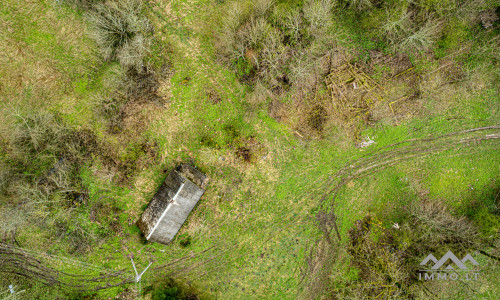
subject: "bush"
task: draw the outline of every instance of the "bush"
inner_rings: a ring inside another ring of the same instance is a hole
[[[334,5],[333,1],[329,0],[317,0],[313,1],[309,1],[304,7],[303,12],[305,20],[307,21],[309,25],[308,30],[311,35],[318,38],[325,34],[326,30],[329,30],[331,25],[333,21],[333,15],[332,10]]]
[[[401,44],[402,48],[407,50],[414,49],[430,49],[440,36],[442,29],[442,23],[436,20],[428,20],[421,28],[417,29],[403,40]]]
[[[109,1],[95,5],[92,11],[88,12],[88,17],[92,24],[92,28],[91,35],[96,41],[100,51],[105,60],[118,60],[123,66],[131,68],[142,69],[143,63],[143,59],[150,49],[152,27],[146,17],[142,13],[142,4],[136,0]]]
[[[10,128],[10,139],[8,145],[8,154],[6,158],[14,172],[28,174],[34,178],[41,180],[43,176],[48,176],[44,181],[48,180],[57,185],[62,184],[61,178],[53,177],[63,175],[71,176],[74,165],[81,161],[85,153],[86,142],[82,138],[79,133],[66,126],[62,120],[56,115],[45,110],[41,110],[36,112],[14,113],[15,120]]]
[[[0,184],[1,196],[7,200],[2,202],[2,211],[9,212],[3,216],[8,226],[2,226],[2,230],[9,231],[27,222],[43,224],[49,222],[53,213],[79,204],[84,194],[79,175],[79,169],[82,164],[87,153],[85,147],[92,148],[78,133],[66,126],[58,116],[43,110],[35,112],[17,112],[13,114],[14,119],[9,129],[9,135],[6,141],[6,152],[2,157],[2,169],[0,173]]]
[[[186,289],[172,279],[172,278],[163,279],[162,282],[157,282],[154,287],[149,287],[149,289],[153,289],[151,298],[154,300],[195,300],[200,298],[192,292],[190,288]],[[148,291],[148,287],[145,291],[146,292]]]
[[[191,244],[191,236],[190,236],[187,234],[183,234],[178,237],[179,242],[179,244],[183,249]]]
[[[269,1],[233,3],[223,21],[220,33],[218,46],[221,57],[234,67],[242,79],[250,79],[252,83],[259,80],[267,86],[279,90],[288,89],[293,83],[290,78],[296,79],[301,77],[293,73],[301,73],[303,67],[294,65],[298,58],[308,54],[306,65],[325,54],[331,45],[326,46],[325,40],[330,41],[333,36],[328,32],[333,22],[333,12],[334,2],[330,0],[317,0],[308,2],[303,5],[294,6],[284,3],[275,6]],[[314,44],[314,40],[322,41]]]
[[[404,289],[411,285],[412,273],[411,271],[412,267],[405,264],[403,252],[399,249],[395,249],[394,237],[391,231],[381,227],[381,223],[368,215],[362,220],[358,220],[353,227],[349,231],[349,237],[350,243],[348,247],[348,252],[351,257],[351,263],[360,271],[358,275],[360,281],[374,283],[365,285],[361,284],[357,286],[355,293],[364,295],[365,297],[378,296],[382,298],[404,297]]]
[[[406,6],[389,8],[386,14],[386,19],[378,29],[378,35],[388,43],[394,51],[406,50],[404,51],[425,50],[430,49],[433,44],[438,40],[441,34],[443,26],[441,21],[431,15],[420,15],[418,8]]]
[[[10,148],[11,152],[17,160],[28,165],[32,164],[35,157],[42,158],[53,157],[61,154],[69,137],[69,131],[67,127],[63,126],[55,115],[46,111],[40,111],[36,113],[29,113],[23,114],[19,113],[15,113],[16,121],[12,127],[11,136],[11,143]]]
[[[457,217],[450,214],[444,206],[438,202],[425,201],[403,209],[407,216],[397,228],[385,228],[376,218],[369,216],[357,221],[349,231],[349,240],[348,251],[353,266],[360,270],[358,276],[358,282],[353,282],[342,292],[349,294],[344,297],[352,297],[356,295],[371,296],[385,298],[413,298],[423,291],[417,276],[419,264],[425,256],[431,253],[437,257],[442,255],[451,250],[455,255],[463,257],[472,250],[478,249],[481,241],[475,226],[464,217]],[[368,282],[374,284],[364,284]]]
[[[384,24],[380,26],[379,30],[379,34],[385,38],[389,43],[393,45],[401,42],[409,33],[412,29],[413,24],[410,18],[410,14],[406,6],[401,9],[397,9],[387,13],[387,19]]]
[[[282,5],[275,8],[273,12],[273,17],[276,21],[285,35],[286,39],[290,45],[297,45],[301,40],[304,33],[305,23],[301,15],[300,10],[296,9],[291,9],[287,6]]]
[[[445,247],[448,249],[459,253],[465,250],[473,249],[477,249],[481,240],[476,228],[465,216],[455,216],[450,213],[445,206],[440,203],[431,201],[425,201],[419,204],[411,206],[408,210],[410,220],[408,229],[412,243],[411,251],[413,255],[418,256],[433,251],[438,252]]]

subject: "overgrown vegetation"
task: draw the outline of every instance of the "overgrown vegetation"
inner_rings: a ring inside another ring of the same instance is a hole
[[[493,3],[469,1],[430,2],[426,1],[387,2],[361,1],[334,1],[324,0],[287,2],[262,0],[258,1],[231,1],[225,5],[228,13],[221,22],[221,29],[216,34],[219,58],[234,69],[239,78],[254,87],[254,99],[261,103],[270,103],[270,113],[274,118],[291,126],[304,138],[317,138],[323,135],[314,122],[307,121],[318,117],[316,107],[323,106],[328,116],[322,123],[342,128],[352,138],[359,141],[360,119],[366,125],[378,121],[398,123],[401,115],[407,117],[418,113],[416,103],[425,95],[420,91],[428,86],[427,74],[414,72],[416,60],[433,63],[432,51],[440,51],[442,56],[453,55],[464,50],[463,42],[467,40],[474,43],[477,39],[470,39],[472,33],[484,35],[485,41],[494,37],[485,32],[488,25],[480,20],[486,11],[490,17],[496,8]],[[456,77],[442,83],[449,85],[463,81],[466,77],[452,74],[461,73],[463,60],[459,57],[455,71],[444,68],[437,76]],[[340,82],[336,81],[337,87],[332,89],[329,77],[338,75]],[[352,74],[342,74],[345,64],[355,67]],[[347,94],[341,103],[336,102],[337,88],[343,91],[339,94]],[[382,68],[390,70],[377,75],[377,70]],[[499,58],[490,57],[494,64]]]
[[[80,207],[86,207],[89,203],[89,192],[82,179],[83,174],[92,163],[92,159],[100,157],[105,161],[112,159],[101,152],[104,148],[98,144],[95,136],[86,131],[77,131],[65,125],[61,118],[54,114],[43,110],[38,110],[36,114],[32,113],[16,113],[12,116],[15,120],[9,129],[10,139],[5,148],[8,152],[3,158],[4,167],[2,174],[3,189],[1,197],[6,200],[2,202],[2,234],[7,234],[27,226],[37,225],[45,229],[49,229],[56,238],[67,243],[71,251],[86,252],[105,233],[101,230],[96,230],[89,221],[82,217],[76,217]],[[75,217],[79,218],[79,222],[74,222]],[[107,225],[108,221],[102,224]]]
[[[40,111],[35,114],[17,114],[13,116],[16,120],[10,129],[11,139],[7,145],[8,153],[4,158],[6,169],[3,174],[4,195],[14,195],[15,202],[11,203],[12,210],[19,214],[31,215],[34,219],[38,218],[44,220],[49,214],[48,208],[55,206],[72,206],[74,201],[81,201],[82,189],[78,179],[78,165],[82,163],[82,158],[84,154],[84,150],[79,142],[75,133],[61,123],[61,120],[49,112]],[[7,223],[10,223],[8,227],[19,227],[25,224],[15,222],[10,218],[6,218]],[[20,218],[16,221],[25,221],[25,218]]]
[[[432,295],[425,283],[418,279],[419,263],[430,253],[439,258],[449,251],[460,257],[479,249],[482,242],[479,236],[477,228],[469,221],[464,218],[451,215],[443,205],[437,202],[424,201],[410,206],[400,213],[404,220],[396,224],[391,228],[384,228],[381,222],[369,216],[357,221],[354,226],[349,232],[349,242],[348,251],[351,257],[351,265],[358,271],[355,278],[347,289],[339,288],[338,294],[351,298],[366,297],[383,297],[424,298]]]
[[[142,278],[143,296],[154,299],[243,298],[359,299],[368,298],[493,298],[499,294],[498,239],[500,229],[498,159],[499,10],[496,1],[468,1],[278,0],[238,1],[40,0],[27,2],[6,0],[0,8],[0,143],[0,238],[6,257],[26,257],[29,264],[17,264],[17,260],[2,260],[0,294],[12,283],[26,290],[25,298],[139,298],[130,258],[139,272],[153,262]],[[205,171],[211,181],[203,197],[170,245],[146,242],[135,223],[165,178],[165,173],[181,162],[189,162]],[[418,279],[419,262],[431,252],[438,258],[449,250],[461,258],[469,252],[480,263],[481,279],[476,281],[423,282]],[[58,273],[84,275],[104,289],[89,292],[76,285],[69,287],[36,271],[48,263]]]
[[[26,246],[16,236],[26,228],[32,228],[44,236],[50,236],[70,254],[84,255],[88,253],[112,234],[123,234],[122,226],[118,217],[123,211],[114,198],[101,195],[108,189],[101,190],[97,197],[92,178],[97,171],[101,173],[101,180],[111,182],[126,182],[144,165],[156,157],[156,141],[147,137],[142,137],[124,149],[124,154],[117,152],[117,147],[97,136],[95,132],[87,128],[73,128],[65,115],[56,110],[36,104],[25,103],[3,108],[5,124],[2,129],[0,192],[2,220],[0,230],[4,242],[12,242],[19,246]],[[86,10],[86,18],[92,27],[92,35],[96,40],[105,61],[117,60],[119,65],[111,65],[110,76],[80,84],[76,90],[79,95],[93,94],[85,100],[93,99],[95,116],[109,123],[109,131],[117,130],[117,123],[122,122],[124,106],[133,101],[156,101],[157,78],[148,67],[144,60],[149,51],[151,40],[151,27],[143,14],[141,2],[135,1],[65,1]],[[42,103],[48,97],[45,92],[35,93]],[[93,72],[88,78],[99,75]]]
[[[128,68],[133,67],[140,71],[144,67],[143,60],[149,50],[151,42],[151,32],[152,28],[147,18],[141,14],[143,8],[140,1],[134,0],[127,0],[123,1],[108,1],[94,5],[88,14],[88,18],[92,25],[91,35],[95,40],[104,59],[108,61],[116,59],[121,65]]]
[[[146,293],[151,295],[151,299],[156,300],[192,300],[201,299],[192,291],[194,290],[184,287],[182,287],[171,278],[166,278],[166,279],[159,281],[154,285],[146,289]]]

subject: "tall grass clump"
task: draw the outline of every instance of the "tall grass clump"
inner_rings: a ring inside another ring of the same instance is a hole
[[[149,52],[151,44],[151,40],[152,26],[142,12],[143,6],[140,1],[134,0],[128,0],[114,1],[108,0],[108,1],[94,5],[92,10],[88,12],[88,18],[91,23],[91,35],[96,42],[103,57],[106,61],[117,60],[122,66],[140,69],[143,65],[143,59]]]

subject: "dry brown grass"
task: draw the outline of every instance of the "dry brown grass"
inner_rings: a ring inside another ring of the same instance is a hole
[[[89,65],[94,61],[92,44],[88,42],[85,36],[85,30],[86,26],[79,16],[62,7],[53,7],[45,3],[50,1],[22,2],[9,0],[2,2],[2,10],[7,12],[0,23],[0,96],[5,107],[21,106],[26,104],[37,107],[62,107],[69,113],[73,113],[77,109],[78,97],[74,96],[74,91],[71,81],[76,78],[84,78],[89,72]],[[38,18],[35,26],[19,21],[34,17]],[[3,112],[0,116],[0,121],[5,121]],[[14,19],[14,13],[20,17]],[[78,51],[72,51],[68,49],[78,49]],[[61,19],[60,14],[66,16]],[[7,122],[1,122],[4,126]]]

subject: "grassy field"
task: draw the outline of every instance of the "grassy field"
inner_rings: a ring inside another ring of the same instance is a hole
[[[7,164],[17,164],[10,154],[12,125],[22,122],[24,115],[46,110],[83,137],[83,132],[93,132],[85,141],[88,148],[96,147],[74,172],[83,200],[35,210],[24,217],[33,221],[19,223],[16,239],[21,247],[35,252],[46,264],[70,273],[98,274],[124,269],[129,280],[133,271],[129,257],[133,257],[139,270],[154,262],[141,281],[146,300],[170,276],[180,288],[208,299],[316,299],[337,297],[362,281],[348,254],[349,230],[367,214],[381,220],[381,227],[390,230],[395,222],[403,226],[407,220],[402,211],[413,204],[428,201],[442,202],[453,215],[467,216],[487,243],[480,249],[498,256],[500,155],[498,149],[500,115],[497,59],[490,54],[498,50],[498,27],[488,31],[451,21],[434,52],[398,60],[394,54],[386,61],[377,57],[391,51],[387,41],[375,43],[367,31],[356,27],[356,15],[336,16],[331,25],[338,45],[353,64],[363,65],[363,72],[381,86],[382,101],[372,106],[370,121],[359,116],[341,120],[324,87],[298,101],[292,94],[280,97],[259,92],[258,85],[248,84],[234,69],[217,58],[217,26],[231,2],[202,0],[149,1],[143,10],[153,27],[151,52],[143,60],[155,70],[154,99],[144,93],[120,106],[120,120],[114,123],[103,117],[102,101],[126,89],[117,82],[125,75],[116,61],[102,61],[96,43],[90,38],[85,9],[49,0],[26,2],[6,0],[0,9],[0,159]],[[203,197],[170,246],[146,242],[135,223],[166,176],[164,172],[183,162],[191,162],[211,178]],[[493,300],[499,292],[499,262],[476,253],[485,277],[469,285],[433,283],[428,289],[443,298],[468,299],[474,296]],[[69,298],[68,290],[9,275],[0,284],[0,293],[12,282],[33,299]],[[89,298],[106,299],[121,295],[123,300],[137,297],[134,283],[117,287],[88,293]],[[304,115],[315,105],[323,106],[328,115],[319,132]],[[388,75],[410,60],[413,74],[406,82]],[[57,155],[48,154],[38,159],[41,176],[58,162]],[[0,204],[2,217],[18,204],[8,192]],[[331,226],[332,220],[320,216],[335,211],[338,236]],[[375,26],[376,16],[371,14],[363,28]],[[358,147],[367,137],[376,142],[366,148]],[[89,264],[68,263],[60,256]],[[25,168],[26,177],[37,165]],[[251,157],[240,154],[247,148]],[[461,131],[489,127],[468,133]],[[190,239],[186,247],[180,241]]]

